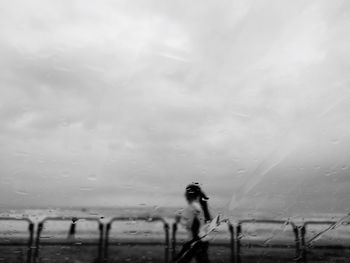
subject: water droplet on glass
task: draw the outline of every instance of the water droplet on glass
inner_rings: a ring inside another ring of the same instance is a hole
[[[15,193],[21,195],[28,195],[28,192],[27,192],[23,190],[15,190]]]
[[[267,245],[271,242],[272,238],[273,237],[271,237],[267,238],[264,242],[263,241],[264,245]]]
[[[91,181],[96,181],[97,179],[96,175],[95,174],[91,174],[88,176],[88,180]]]
[[[241,169],[243,168],[239,169],[238,168],[237,173],[241,175],[241,174],[245,173],[245,169]]]
[[[70,173],[68,171],[64,171],[61,175],[61,177],[66,178],[70,177]]]
[[[66,127],[70,125],[70,123],[67,118],[62,118],[60,122],[60,125],[64,127]]]
[[[25,151],[16,151],[14,154],[14,156],[19,157],[27,158],[29,155],[29,153]]]
[[[334,144],[338,144],[339,143],[339,139],[333,139],[330,141]]]
[[[89,187],[80,187],[79,190],[82,191],[90,191],[94,189],[90,187]]]

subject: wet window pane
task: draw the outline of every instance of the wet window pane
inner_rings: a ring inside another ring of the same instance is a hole
[[[350,180],[349,173],[350,125],[349,58],[350,2],[342,0],[277,1],[271,0],[175,1],[165,0],[69,1],[65,0],[35,1],[12,0],[0,2],[0,262],[178,262],[292,262],[347,262],[350,251]]]

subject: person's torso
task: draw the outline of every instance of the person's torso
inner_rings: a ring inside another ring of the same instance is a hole
[[[180,223],[185,227],[188,232],[188,235],[190,239],[195,238],[198,234],[200,229],[205,223],[204,213],[203,212],[199,203],[197,202],[192,202],[182,211],[181,215],[181,219]]]

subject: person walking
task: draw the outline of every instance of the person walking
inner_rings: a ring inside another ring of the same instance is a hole
[[[189,241],[184,243],[181,250],[175,258],[173,262],[180,263],[188,263],[194,258],[197,263],[210,263],[208,255],[209,242],[204,240],[200,233],[202,227],[211,221],[211,217],[208,206],[208,202],[209,198],[205,194],[200,187],[198,183],[194,183],[187,186],[185,192],[185,197],[187,201],[188,205],[177,217],[177,221],[187,229],[189,238],[188,236]]]

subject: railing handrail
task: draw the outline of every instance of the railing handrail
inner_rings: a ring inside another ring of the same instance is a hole
[[[328,224],[330,225],[339,223],[337,222],[339,221],[330,220],[326,220],[314,221],[308,220],[310,221],[305,221],[303,224],[303,226],[312,225]],[[340,224],[342,225],[350,225],[350,221],[345,221]]]
[[[149,217],[145,216],[141,217],[134,217],[122,216],[118,216],[116,217],[112,217],[108,223],[107,224],[107,225],[111,225],[113,222],[118,221],[138,221],[155,222],[159,221],[161,222],[165,225],[166,224],[168,225],[167,221],[162,217],[158,216],[154,217]]]
[[[39,224],[41,223],[45,223],[47,221],[74,221],[76,222],[80,220],[90,221],[94,221],[100,223],[102,223],[100,218],[98,217],[81,217],[67,216],[69,217],[63,216],[53,216],[55,217],[48,216],[50,217],[46,217],[40,221],[39,220]]]
[[[263,223],[270,224],[284,224],[288,225],[289,224],[294,228],[296,228],[296,224],[292,221],[288,219],[284,220],[265,219],[264,219],[243,219],[238,221],[238,226],[239,224],[250,223],[260,223],[265,224]]]
[[[0,217],[0,221],[25,221],[29,223],[29,224],[33,224],[33,221],[31,219],[24,217]]]

